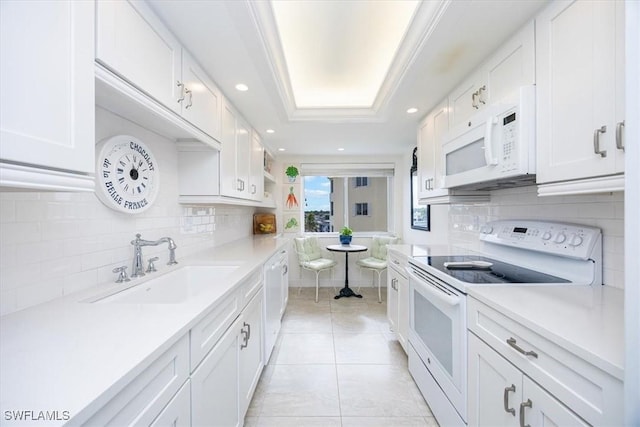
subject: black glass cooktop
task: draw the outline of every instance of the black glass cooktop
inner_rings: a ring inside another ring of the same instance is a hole
[[[432,267],[460,281],[473,284],[494,283],[570,283],[570,281],[557,277],[499,261],[484,257],[478,256],[466,256],[433,256],[415,257],[415,259]],[[488,268],[448,268],[444,266],[444,262],[466,262],[469,261],[483,261],[492,263],[492,266]]]

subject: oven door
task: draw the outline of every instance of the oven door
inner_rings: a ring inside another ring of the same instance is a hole
[[[406,268],[410,278],[410,321],[409,340],[427,368],[463,420],[466,420],[467,372],[466,356],[467,352],[466,327],[466,295],[457,290],[413,264]]]

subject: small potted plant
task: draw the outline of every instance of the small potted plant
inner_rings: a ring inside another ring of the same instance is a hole
[[[353,230],[346,226],[344,226],[341,230],[339,235],[340,243],[343,245],[350,245],[352,238],[352,236]]]
[[[295,182],[296,177],[300,174],[296,166],[291,165],[286,168],[285,174],[288,176],[289,182]]]

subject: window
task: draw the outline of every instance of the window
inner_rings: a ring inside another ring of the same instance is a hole
[[[356,177],[355,180],[355,187],[364,187],[368,186],[368,177]]]
[[[333,232],[339,230],[344,226],[348,226],[356,232],[382,233],[393,232],[393,164],[382,164],[378,166],[369,164],[365,166],[350,164],[346,165],[334,164],[303,164],[301,166],[301,174],[303,178],[305,206],[304,205],[305,232]]]
[[[367,203],[356,203],[355,206],[355,216],[368,216],[369,214],[369,204]]]

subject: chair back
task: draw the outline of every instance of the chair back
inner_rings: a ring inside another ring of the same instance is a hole
[[[321,247],[319,246],[317,237],[313,236],[309,236],[307,237],[299,237],[294,239],[295,245],[296,250],[300,264],[318,259],[322,257]]]
[[[383,260],[387,260],[387,245],[396,243],[398,239],[392,236],[375,236],[372,238],[371,251],[371,256],[378,259]]]

